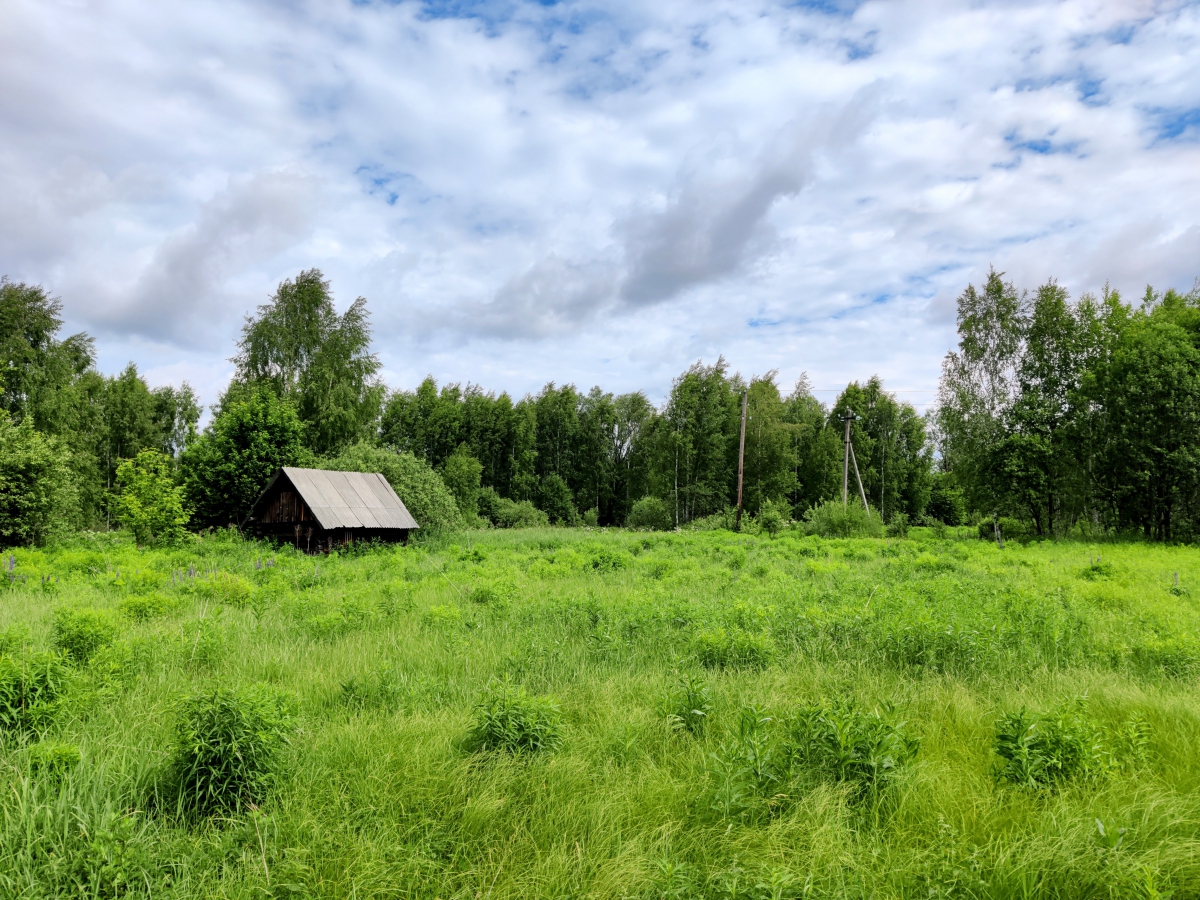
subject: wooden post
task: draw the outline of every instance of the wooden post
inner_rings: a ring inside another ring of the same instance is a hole
[[[852,411],[849,411],[842,417],[845,424],[844,445],[843,486],[843,505],[844,511],[847,507],[848,497],[848,479],[850,459],[850,450],[851,446],[850,429],[851,423],[854,417]]]
[[[735,531],[740,531],[740,522],[742,514],[743,498],[743,481],[745,436],[747,412],[748,390],[743,392],[739,448],[737,495],[737,509],[735,525]]]

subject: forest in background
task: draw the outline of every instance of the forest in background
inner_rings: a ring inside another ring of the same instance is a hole
[[[85,334],[61,337],[62,305],[42,287],[0,282],[0,340],[4,356],[0,402],[0,541],[33,543],[60,528],[108,528],[121,521],[152,540],[194,528],[237,525],[274,470],[285,464],[384,471],[422,523],[448,527],[550,524],[656,527],[727,524],[736,493],[741,400],[747,398],[744,491],[746,512],[800,519],[841,494],[843,414],[853,411],[852,441],[868,502],[879,521],[1000,522],[1009,535],[1133,534],[1164,541],[1191,540],[1197,533],[1200,447],[1200,292],[1147,291],[1136,307],[1109,290],[1073,300],[1053,280],[1029,294],[992,271],[983,287],[969,286],[958,299],[959,346],[944,359],[938,406],[926,417],[888,392],[877,376],[849,384],[830,406],[815,399],[806,378],[783,390],[773,370],[747,379],[720,359],[694,365],[678,376],[661,407],[641,392],[621,394],[549,382],[539,393],[516,399],[474,384],[424,382],[411,391],[389,391],[380,378],[365,298],[338,313],[322,273],[312,269],[282,283],[268,303],[249,316],[236,343],[236,374],[201,432],[198,398],[189,386],[149,388],[132,363],[116,377],[97,372],[93,339]]]

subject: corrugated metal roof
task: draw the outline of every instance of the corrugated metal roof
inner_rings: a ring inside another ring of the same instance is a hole
[[[343,528],[380,528],[413,529],[420,527],[385,478],[378,473],[346,472],[284,467],[282,471],[311,510],[322,528],[328,530]]]

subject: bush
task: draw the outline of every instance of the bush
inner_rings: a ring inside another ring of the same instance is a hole
[[[424,462],[410,453],[398,453],[363,442],[350,447],[334,458],[319,461],[318,466],[326,470],[376,472],[383,475],[422,529],[438,530],[459,528],[462,520],[455,498],[440,476]]]
[[[874,792],[880,789],[905,765],[915,757],[920,744],[906,733],[906,722],[894,722],[892,707],[867,712],[851,701],[839,700],[831,704],[804,708],[795,715],[790,728],[790,752],[793,762],[805,767],[824,778],[840,783],[849,783],[864,791]]]
[[[541,480],[538,493],[538,506],[549,518],[552,525],[575,526],[579,524],[579,517],[570,488],[562,477],[556,474],[550,474]]]
[[[893,514],[891,520],[887,526],[886,533],[888,537],[902,539],[907,537],[908,529],[908,518],[906,514],[898,512]]]
[[[478,496],[479,514],[497,528],[521,528],[546,527],[549,523],[549,519],[545,513],[538,509],[529,501],[516,502],[500,496],[493,488],[482,488]]]
[[[116,503],[117,520],[133,534],[137,544],[147,546],[176,546],[183,540],[189,515],[183,508],[183,489],[175,485],[169,456],[154,450],[141,450],[135,459],[122,461],[117,468],[116,477],[121,490]]]
[[[134,621],[145,621],[164,616],[178,608],[180,604],[178,599],[158,593],[153,593],[148,595],[132,596],[121,601],[119,608],[122,613]]]
[[[508,604],[516,595],[516,587],[509,582],[494,582],[492,583],[478,585],[471,590],[468,596],[469,600],[478,604],[502,607]]]
[[[756,517],[756,525],[773,538],[784,526],[790,518],[790,511],[785,504],[768,500],[763,503]]]
[[[774,655],[775,646],[769,634],[761,633],[752,633],[739,628],[727,630],[723,626],[698,633],[693,641],[693,649],[697,659],[704,667],[712,669],[754,669],[767,667]]]
[[[209,428],[183,454],[180,461],[185,498],[195,522],[201,526],[218,527],[240,523],[278,468],[304,464],[310,458],[303,441],[304,428],[293,405],[276,397],[268,388],[233,385],[222,399],[220,409]]]
[[[648,496],[637,501],[631,509],[626,521],[627,527],[640,530],[658,530],[663,531],[671,529],[674,524],[671,514],[665,502],[658,497]]]
[[[844,509],[840,501],[829,500],[817,506],[810,508],[805,515],[806,530],[811,534],[823,537],[878,537],[884,530],[877,514],[864,509],[858,500],[853,500]]]
[[[967,522],[967,511],[965,499],[961,491],[955,484],[952,477],[945,473],[934,473],[930,497],[925,510],[926,515],[949,526],[958,526]]]
[[[999,780],[1035,788],[1051,788],[1062,782],[1098,769],[1102,759],[1097,728],[1076,708],[1045,714],[1028,713],[1025,709],[1002,716],[995,726],[995,751],[1000,760],[997,776]]]
[[[53,638],[55,646],[76,663],[85,664],[97,650],[112,644],[119,632],[118,624],[110,611],[84,607],[63,608],[56,611]]]
[[[1026,541],[1034,537],[1034,530],[1020,520],[1009,517],[1000,517],[998,521],[1002,539],[1020,542]],[[995,525],[993,519],[986,519],[977,524],[978,535],[981,540],[995,541]]]
[[[478,515],[478,495],[481,489],[482,464],[468,452],[466,445],[460,445],[457,450],[448,457],[442,466],[441,475],[444,483],[455,499],[457,507],[464,522],[473,522]]]
[[[549,698],[534,698],[527,696],[522,688],[513,688],[506,683],[491,685],[475,709],[474,714],[475,721],[468,737],[468,745],[478,751],[501,751],[516,754],[556,749],[561,743],[561,720],[558,708]]]
[[[34,653],[18,658],[8,655],[0,655],[0,730],[28,734],[39,732],[49,726],[59,712],[69,672],[61,657],[51,653]]]
[[[176,750],[172,765],[173,785],[177,792],[180,809],[191,814],[204,815],[242,810],[248,804],[261,804],[276,777],[280,752],[288,742],[292,720],[283,697],[266,685],[239,689],[221,689],[193,696],[184,702],[176,729]]]
[[[22,545],[42,543],[54,533],[70,526],[77,517],[78,499],[67,451],[55,441],[34,430],[31,420],[27,418],[15,426],[7,412],[0,410],[0,545]]]

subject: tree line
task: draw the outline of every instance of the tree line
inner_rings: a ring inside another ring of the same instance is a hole
[[[382,470],[421,520],[440,526],[536,524],[677,527],[699,521],[724,524],[736,499],[741,404],[746,403],[744,502],[747,513],[799,519],[842,493],[843,417],[852,412],[851,437],[868,504],[878,520],[999,521],[1009,531],[1056,537],[1076,531],[1131,533],[1159,540],[1193,539],[1200,513],[1200,290],[1146,294],[1135,308],[1111,290],[1073,300],[1053,280],[1028,294],[992,271],[983,287],[969,286],[958,299],[959,346],[944,359],[937,408],[926,418],[888,392],[878,377],[849,384],[829,406],[816,399],[806,377],[782,390],[774,370],[745,379],[723,360],[695,363],[674,380],[665,402],[656,406],[644,392],[616,393],[553,383],[518,399],[475,385],[425,380],[412,390],[389,391],[380,378],[367,305],[362,297],[338,314],[328,281],[314,268],[281,283],[271,299],[248,316],[236,343],[235,374],[202,432],[198,399],[189,386],[149,388],[133,364],[114,377],[96,371],[94,342],[86,333],[61,338],[61,304],[40,287],[0,280],[0,390],[0,540],[38,541],[53,527],[106,529],[118,520],[149,533],[239,524],[272,473],[282,465]],[[170,495],[171,508],[150,514],[155,497]]]

